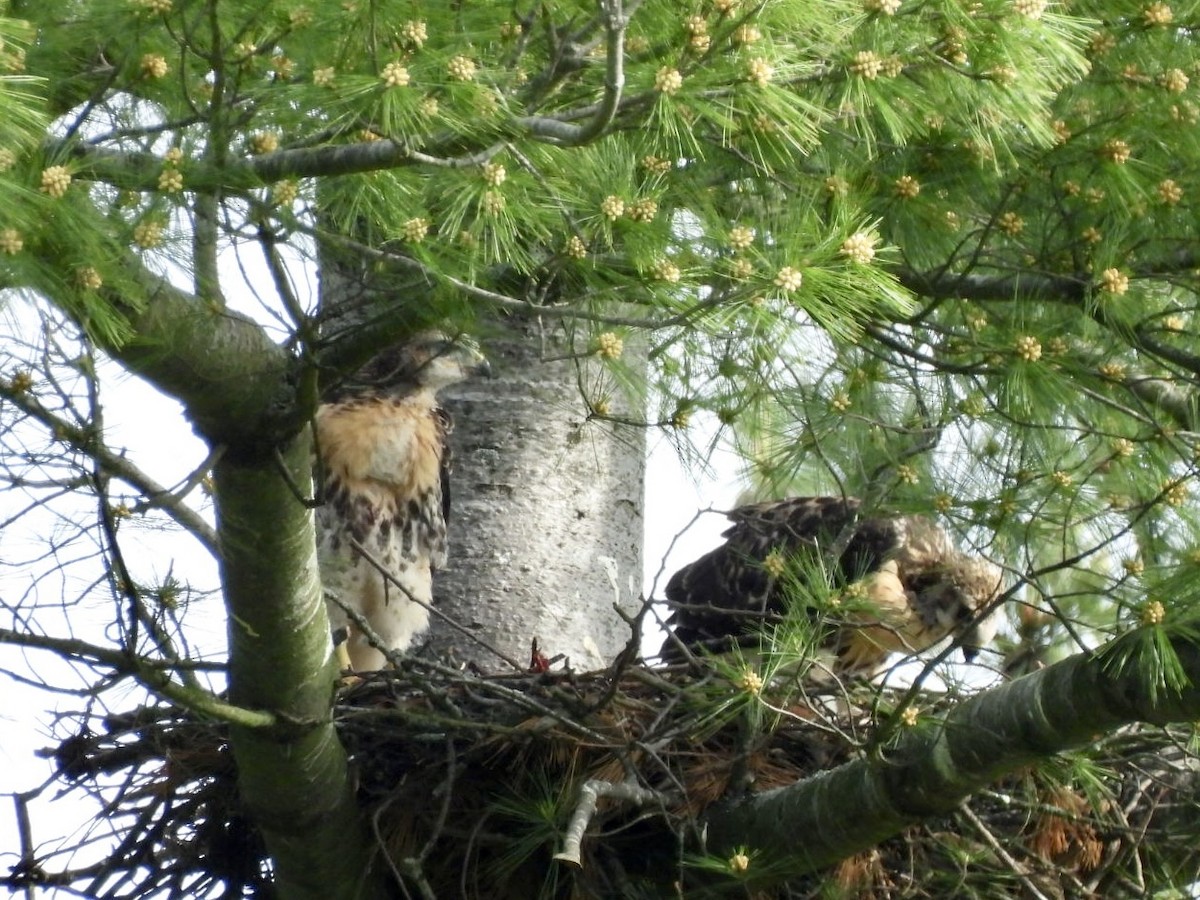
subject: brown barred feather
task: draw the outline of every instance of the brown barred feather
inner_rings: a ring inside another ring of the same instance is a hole
[[[836,671],[869,674],[878,670],[893,652],[909,654],[923,650],[954,634],[969,659],[991,638],[997,621],[990,607],[1000,592],[1000,570],[984,558],[961,552],[942,528],[922,516],[863,517],[861,501],[853,498],[801,497],[744,506],[727,513],[733,524],[724,534],[726,542],[675,573],[666,588],[672,631],[689,650],[725,650],[785,610],[786,598],[775,567],[763,564],[773,552],[788,560],[806,556],[809,565],[788,569],[802,573],[817,571],[820,562],[831,568],[831,589],[858,583],[868,611],[849,612],[832,637]],[[662,653],[672,661],[682,655],[670,640]]]
[[[428,626],[433,571],[445,565],[447,554],[448,485],[450,416],[437,404],[436,393],[441,388],[487,369],[478,352],[431,333],[373,359],[352,381],[337,386],[315,416],[316,445],[320,455],[325,503],[317,509],[318,557],[331,623],[335,631],[348,633],[348,663],[356,670],[382,669],[387,658],[354,623],[334,598],[362,615],[386,649],[403,653]],[[376,559],[387,573],[386,578],[354,544]]]

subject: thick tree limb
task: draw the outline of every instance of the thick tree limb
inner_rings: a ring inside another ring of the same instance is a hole
[[[228,162],[218,171],[194,164],[188,169],[189,189],[201,195],[219,192],[226,195],[236,195],[284,178],[309,178],[358,174],[417,165],[450,168],[463,168],[482,165],[503,148],[503,142],[458,156],[444,157],[416,150],[404,143],[386,138],[381,140],[280,150],[252,158]],[[163,158],[148,152],[116,151],[77,144],[70,148],[71,155],[83,165],[93,179],[124,189],[148,191],[156,189],[158,176],[165,164]],[[557,117],[541,116],[522,117],[513,121],[533,136],[556,143],[575,145],[586,143],[604,130],[616,112],[616,100],[589,111],[589,123],[582,127]],[[608,76],[613,80],[607,94],[619,99],[623,76],[619,69]]]
[[[1125,387],[1142,400],[1156,406],[1171,417],[1179,427],[1191,431],[1200,431],[1200,400],[1193,391],[1164,378],[1143,377],[1133,376],[1124,380]]]
[[[126,274],[141,289],[135,303],[115,294],[109,299],[128,320],[134,339],[105,349],[118,360],[163,391],[181,400],[195,426],[211,444],[227,447],[213,469],[220,549],[221,578],[228,612],[230,703],[275,723],[270,729],[233,722],[229,735],[246,808],[261,829],[275,864],[281,897],[366,900],[386,894],[372,864],[370,836],[356,802],[346,755],[331,722],[331,703],[336,677],[316,563],[312,512],[297,500],[289,484],[310,484],[311,446],[304,427],[308,414],[297,361],[249,318],[207,304],[147,271],[131,257]]]
[[[1107,655],[1078,655],[1046,669],[985,692],[954,707],[944,719],[901,735],[881,759],[859,759],[795,784],[717,806],[708,815],[708,852],[723,857],[744,846],[757,853],[771,881],[815,871],[873,846],[926,817],[949,813],[968,795],[1014,770],[1089,742],[1124,725],[1140,722],[1163,724],[1192,720],[1200,714],[1200,646],[1177,638],[1173,644],[1191,684],[1179,692],[1155,691],[1135,672],[1116,673],[1106,665]]]
[[[125,272],[140,289],[141,303],[131,303],[116,293],[109,298],[126,317],[135,336],[123,344],[104,347],[109,354],[162,391],[180,400],[198,431],[213,445],[224,444],[242,449],[248,444],[263,448],[298,433],[308,415],[297,405],[294,361],[250,318],[206,304],[143,268],[136,259],[129,258]]]
[[[1081,300],[1087,293],[1089,282],[1073,276],[1023,272],[984,275],[961,273],[945,270],[930,272],[920,272],[902,268],[896,274],[901,284],[918,295],[934,299],[960,298],[979,301],[1016,300],[1045,300],[1050,301]]]
[[[997,272],[985,274],[956,272],[946,269],[923,272],[910,269],[898,269],[895,274],[902,285],[917,294],[934,299],[962,298],[979,301],[1020,300],[1033,301],[1080,301],[1089,293],[1096,277],[1089,274],[1055,274],[1029,271]],[[1143,262],[1128,269],[1134,278],[1160,278],[1169,274],[1187,272],[1197,267],[1200,260],[1193,249],[1184,248]]]
[[[221,572],[229,612],[230,700],[246,708],[272,710],[285,725],[269,732],[233,727],[229,738],[238,766],[240,791],[247,808],[261,829],[274,862],[281,897],[371,900],[384,892],[372,874],[370,836],[357,805],[346,755],[332,724],[331,703],[337,675],[317,567],[311,511],[294,497],[288,481],[304,485],[310,480],[309,445],[306,433],[275,456],[247,458],[228,453],[214,468],[219,531],[222,539]],[[278,467],[290,470],[287,478]]]

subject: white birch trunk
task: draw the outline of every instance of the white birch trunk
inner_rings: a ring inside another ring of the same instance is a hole
[[[434,580],[435,605],[492,647],[527,666],[534,637],[547,656],[565,655],[573,669],[587,672],[608,665],[630,639],[630,628],[613,609],[616,602],[630,615],[638,609],[642,576],[644,431],[603,422],[586,422],[575,361],[542,362],[539,351],[543,339],[534,326],[512,326],[504,337],[484,344],[495,374],[493,380],[469,382],[447,391],[443,401],[454,417],[449,564]],[[445,623],[434,621],[432,650],[459,663],[470,662],[487,671],[512,671],[503,660]]]

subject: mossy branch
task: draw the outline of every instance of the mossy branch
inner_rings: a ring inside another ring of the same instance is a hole
[[[750,881],[774,882],[817,870],[872,847],[924,818],[952,812],[964,798],[1006,774],[1053,755],[1088,743],[1119,727],[1138,722],[1162,725],[1200,717],[1200,645],[1177,637],[1171,641],[1189,685],[1176,692],[1162,691],[1135,670],[1118,673],[1098,654],[1082,654],[961,702],[941,720],[916,725],[878,758],[856,760],[797,783],[715,807],[708,816],[708,851],[720,858],[748,846],[762,871],[761,880],[747,872]]]

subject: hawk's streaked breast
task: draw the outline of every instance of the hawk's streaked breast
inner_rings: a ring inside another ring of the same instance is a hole
[[[325,470],[325,501],[323,524],[337,535],[348,533],[368,548],[399,552],[402,559],[415,560],[424,553],[434,568],[444,565],[446,553],[446,525],[442,505],[442,473],[447,421],[430,397],[418,396],[410,398],[367,398],[322,406],[317,413],[317,438]]]
[[[380,669],[387,659],[347,614],[340,603],[361,615],[386,649],[403,653],[429,625],[433,570],[445,565],[447,554],[447,438],[451,422],[436,400],[437,390],[486,370],[486,364],[475,349],[429,332],[372,360],[359,374],[360,382],[339,386],[332,398],[318,408],[315,418],[315,436],[323,480],[323,505],[317,509],[318,558],[333,629],[347,631],[349,664],[357,670]]]

